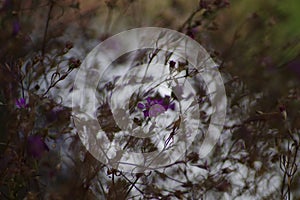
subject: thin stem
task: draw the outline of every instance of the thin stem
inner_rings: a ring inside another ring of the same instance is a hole
[[[51,18],[51,14],[54,4],[55,3],[51,0],[50,3],[50,5],[47,17],[46,24],[44,32],[42,47],[42,57],[44,57],[45,53],[46,42],[48,29],[49,27],[49,23]]]
[[[110,29],[112,19],[113,9],[114,8],[108,7],[108,11],[105,23],[105,30],[104,28],[106,34],[107,33],[111,30]]]
[[[201,8],[197,8],[194,12],[190,14],[190,15],[187,19],[181,26],[181,27],[177,30],[181,32],[185,27],[188,23],[190,26],[192,19],[193,21],[194,16],[200,11],[203,10]]]
[[[138,181],[140,177],[137,177],[135,181],[132,183],[131,182],[131,186],[128,190],[125,196],[126,198],[130,193],[130,192],[133,188],[133,187],[137,188],[135,185],[137,181]]]

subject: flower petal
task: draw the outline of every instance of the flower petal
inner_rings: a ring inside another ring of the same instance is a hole
[[[26,100],[25,98],[19,98],[21,99],[17,99],[15,102],[15,106],[16,105],[18,109],[19,107],[19,109],[27,107]]]
[[[145,107],[145,105],[141,103],[138,103],[137,106],[139,109],[144,109]]]
[[[149,117],[149,111],[147,110],[145,110],[143,111],[145,119],[147,117]]]
[[[148,104],[151,104],[152,101],[150,97],[147,97],[146,99]]]
[[[156,100],[156,104],[160,104],[159,105],[163,106],[164,102],[164,100],[162,99],[158,100]]]
[[[149,116],[151,117],[155,117],[162,113],[166,111],[166,110],[163,106],[159,104],[156,104],[152,106],[149,111]]]
[[[171,103],[168,107],[169,109],[174,110],[175,110],[175,103]]]

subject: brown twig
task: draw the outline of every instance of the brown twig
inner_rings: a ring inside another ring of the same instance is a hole
[[[49,26],[50,19],[51,17],[51,13],[53,9],[54,3],[52,0],[50,0],[50,5],[47,17],[46,24],[44,32],[42,47],[42,57],[44,57],[45,53],[46,42],[47,38],[47,34]]]

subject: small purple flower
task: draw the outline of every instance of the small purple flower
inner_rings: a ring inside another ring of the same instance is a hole
[[[138,103],[137,106],[139,109],[144,109],[145,107],[145,105],[141,103]]]
[[[160,104],[156,104],[152,106],[151,106],[149,110],[148,115],[152,117],[155,117],[162,113],[166,111],[166,109]]]
[[[141,103],[138,103],[137,106],[139,109],[143,110],[144,117],[155,117],[169,109],[174,110],[175,110],[175,103],[170,103],[170,96],[166,96],[163,98],[155,98],[147,97],[146,100],[147,101],[145,104]]]
[[[15,20],[13,23],[13,27],[12,34],[13,36],[17,36],[20,31],[20,24],[18,20]]]
[[[47,151],[49,151],[49,149],[48,147],[41,137],[42,136],[34,135],[28,137],[28,154],[34,157],[35,158],[41,158],[42,155]]]
[[[26,99],[24,98],[20,98],[18,99],[17,99],[15,103],[17,107],[17,108],[21,109],[22,108],[27,108],[28,106],[27,102],[26,104]]]

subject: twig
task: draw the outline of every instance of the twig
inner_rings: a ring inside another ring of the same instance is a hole
[[[49,28],[49,24],[51,16],[51,14],[54,4],[55,3],[51,0],[50,3],[50,5],[47,17],[46,24],[44,32],[42,47],[42,57],[44,57],[45,53],[46,42],[48,29]]]
[[[187,24],[191,24],[191,22],[196,14],[203,9],[199,8],[197,8],[194,12],[190,14],[190,15],[187,19],[181,26],[178,30],[178,31],[182,32],[182,31],[185,27]]]

